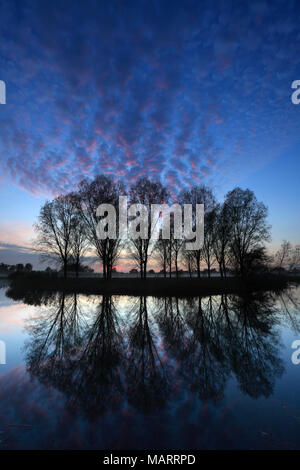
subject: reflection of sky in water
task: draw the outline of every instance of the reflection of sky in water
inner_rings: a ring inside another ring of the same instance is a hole
[[[122,297],[106,298],[84,295],[49,298],[38,306],[12,300],[5,296],[5,289],[0,290],[0,338],[7,344],[7,366],[0,366],[0,384],[1,448],[276,448],[300,448],[300,415],[299,380],[300,368],[291,363],[291,342],[300,338],[299,289],[278,296],[256,296],[246,301],[233,296],[217,296],[200,299],[167,299]]]

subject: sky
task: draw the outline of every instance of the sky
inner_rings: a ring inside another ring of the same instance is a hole
[[[6,104],[0,106],[0,263],[31,262],[38,267],[38,257],[32,254],[33,225],[45,200],[76,188],[81,179],[101,173],[118,177],[128,185],[142,175],[161,180],[175,192],[195,184],[206,184],[212,187],[221,202],[227,191],[237,186],[251,189],[269,208],[269,221],[272,226],[272,249],[276,249],[284,238],[296,243],[300,243],[299,198],[300,105],[291,104],[292,82],[300,78],[300,9],[296,1],[191,1],[187,0],[89,1],[1,0],[0,8],[0,79],[6,83]]]

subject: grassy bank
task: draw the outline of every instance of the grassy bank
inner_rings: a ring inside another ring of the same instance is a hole
[[[147,280],[123,278],[106,281],[100,278],[65,279],[54,277],[47,277],[27,274],[29,275],[15,275],[11,281],[10,289],[25,292],[42,292],[64,291],[67,293],[74,293],[108,295],[130,295],[134,296],[149,295],[161,297],[164,296],[174,296],[179,297],[227,294],[241,294],[245,292],[263,290],[273,290],[275,291],[283,289],[291,282],[300,283],[300,277],[292,276],[267,276],[254,278],[243,280],[233,277],[225,279],[217,278],[196,278],[190,279],[186,278],[180,279],[165,279],[151,278]]]

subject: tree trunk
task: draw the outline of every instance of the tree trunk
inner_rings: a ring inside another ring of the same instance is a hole
[[[211,272],[210,271],[211,269],[210,258],[208,258],[207,268],[208,270],[208,278],[212,277],[211,276]]]
[[[197,259],[196,257],[197,265],[197,277],[199,278],[201,277],[200,264],[200,256],[201,255],[197,254]]]
[[[190,280],[192,278],[191,265],[190,261],[188,264],[188,268]]]
[[[176,252],[175,259],[175,267],[176,275],[176,279],[178,279],[178,255]]]

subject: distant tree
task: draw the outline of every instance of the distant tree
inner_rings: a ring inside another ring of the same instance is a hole
[[[291,271],[299,266],[300,262],[300,246],[298,245],[294,246],[296,247],[292,247],[288,261],[288,267],[289,271]]]
[[[228,218],[231,228],[230,254],[232,258],[232,263],[237,271],[243,278],[247,273],[247,258],[251,252],[262,248],[264,243],[270,240],[270,227],[267,223],[267,207],[261,202],[259,202],[253,192],[249,189],[243,190],[240,188],[237,188],[227,193],[225,200],[227,207],[227,211]]]
[[[94,272],[94,269],[89,266],[85,265],[82,267],[82,270],[83,272],[92,273]]]
[[[131,274],[138,274],[138,270],[136,268],[132,268],[129,272]]]
[[[25,271],[24,270],[24,265],[22,263],[18,263],[16,266],[16,270],[19,272]]]
[[[283,240],[281,244],[280,249],[276,252],[275,256],[275,260],[276,266],[280,271],[284,266],[284,264],[287,264],[292,250],[292,246],[291,243],[286,240]]]
[[[30,272],[31,272],[33,268],[32,265],[33,264],[27,263],[25,266],[25,271]]]

